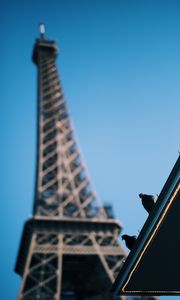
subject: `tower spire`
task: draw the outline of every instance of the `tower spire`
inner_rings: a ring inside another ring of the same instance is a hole
[[[45,24],[44,23],[40,23],[39,27],[40,35],[41,39],[45,39]]]

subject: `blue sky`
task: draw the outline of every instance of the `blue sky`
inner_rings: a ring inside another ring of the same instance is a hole
[[[100,0],[24,1],[1,1],[1,66],[2,100],[1,104],[2,114],[1,120],[2,156],[1,188],[2,192],[1,235],[0,278],[0,291],[2,300],[12,300],[16,299],[21,279],[13,271],[24,221],[30,216],[33,204],[36,145],[36,80],[37,76],[35,67],[31,61],[33,43],[38,34],[38,23],[42,21],[46,23],[47,37],[57,41],[60,51],[57,63],[61,77],[67,102],[76,130],[79,142],[94,185],[103,203],[112,203],[116,217],[123,223],[125,233],[137,234],[147,216],[140,203],[138,196],[140,192],[159,194],[178,156],[180,117],[180,2],[173,0],[166,1]]]

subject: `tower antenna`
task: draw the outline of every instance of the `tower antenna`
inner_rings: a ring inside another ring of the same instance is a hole
[[[44,23],[40,23],[39,28],[40,32],[40,36],[43,40],[45,37],[45,24]]]

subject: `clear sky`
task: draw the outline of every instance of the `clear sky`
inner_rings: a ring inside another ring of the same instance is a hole
[[[170,0],[135,0],[83,0],[7,1],[1,1],[1,57],[1,69],[0,76],[2,89],[1,100],[2,115],[1,120],[2,157],[1,188],[1,217],[0,300],[12,300],[16,299],[21,279],[13,271],[24,221],[30,216],[33,204],[36,145],[36,80],[37,76],[35,67],[31,61],[33,43],[38,34],[38,23],[42,21],[46,23],[47,37],[57,41],[60,51],[57,63],[61,77],[68,106],[71,113],[83,154],[97,192],[103,202],[112,204],[117,218],[121,220],[124,227],[124,233],[138,234],[147,216],[140,203],[138,196],[139,192],[159,194],[178,156],[179,145],[180,111],[180,1]]]

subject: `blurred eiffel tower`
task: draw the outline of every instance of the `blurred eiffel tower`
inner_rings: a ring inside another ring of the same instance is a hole
[[[111,207],[104,207],[100,204],[96,195],[91,189],[90,182],[85,172],[85,168],[80,156],[80,152],[75,139],[62,89],[55,62],[58,51],[56,43],[45,38],[45,29],[43,24],[40,24],[40,37],[36,40],[33,52],[33,62],[37,65],[38,71],[38,130],[37,165],[36,184],[33,217],[26,221],[20,245],[15,271],[22,276],[22,282],[18,298],[26,300],[35,299],[63,300],[114,299],[109,292],[112,283],[121,266],[125,253],[117,239],[121,228],[120,224],[113,218]]]

